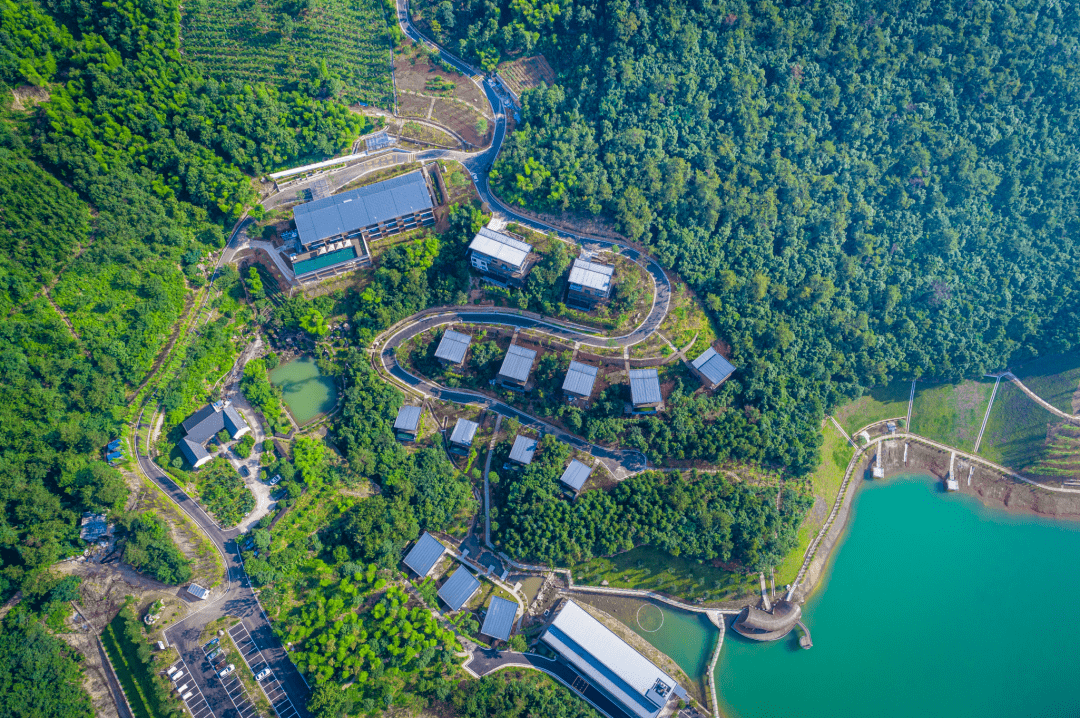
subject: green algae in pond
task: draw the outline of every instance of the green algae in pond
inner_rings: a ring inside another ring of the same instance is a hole
[[[304,357],[280,366],[271,371],[269,376],[272,383],[282,389],[283,400],[296,422],[302,425],[331,410],[336,402],[336,383],[333,377],[322,375],[313,359]]]

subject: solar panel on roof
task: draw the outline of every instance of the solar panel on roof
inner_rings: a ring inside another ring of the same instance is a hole
[[[452,330],[446,330],[436,350],[435,357],[456,364],[461,363],[464,359],[471,342],[471,336],[463,333]]]
[[[472,573],[462,566],[456,570],[438,591],[438,596],[453,610],[459,610],[472,596],[480,587],[480,582]]]
[[[657,369],[652,368],[634,369],[629,371],[632,399],[634,405],[658,403],[661,401],[661,395]]]
[[[571,487],[576,491],[580,490],[594,469],[575,459],[570,462],[560,478],[561,482]]]
[[[425,532],[402,561],[418,575],[422,577],[426,576],[441,558],[446,549],[434,536]]]
[[[492,597],[487,609],[487,613],[480,633],[505,642],[509,638],[517,612],[518,603],[498,597]]]
[[[571,361],[562,387],[563,391],[586,397],[591,396],[599,368],[576,361]]]
[[[509,348],[500,368],[499,376],[510,378],[523,383],[527,381],[537,352],[517,345],[512,344]]]

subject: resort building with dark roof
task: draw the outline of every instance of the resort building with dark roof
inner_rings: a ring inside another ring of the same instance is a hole
[[[302,282],[322,279],[370,263],[368,242],[434,223],[434,205],[425,172],[419,170],[414,172],[356,189],[298,205],[294,209],[297,237],[295,250],[287,255],[297,279]]]
[[[446,551],[445,546],[429,533],[425,531],[403,560],[403,563],[421,578],[427,577]]]
[[[193,468],[197,468],[208,462],[212,458],[204,445],[224,429],[233,440],[237,439],[250,431],[249,426],[229,402],[215,402],[198,411],[181,424],[184,435],[179,444],[179,448]]]
[[[465,360],[471,341],[471,335],[447,329],[444,333],[435,352],[435,358],[445,365],[452,366],[461,365]]]
[[[657,368],[645,368],[643,369],[630,369],[629,374],[631,393],[631,401],[635,410],[658,408],[662,402],[662,398]]]
[[[473,440],[479,427],[479,423],[463,418],[459,418],[455,424],[449,440],[451,452],[466,455],[472,447]]]
[[[516,436],[516,437],[509,456],[510,461],[522,465],[527,465],[531,463],[537,449],[538,444],[537,440],[521,435]]]
[[[480,588],[480,581],[465,567],[461,566],[448,578],[438,591],[438,597],[444,601],[451,610],[458,610],[467,603],[470,599]]]
[[[688,698],[686,691],[669,675],[636,650],[575,602],[568,598],[539,639],[555,652],[559,659],[568,664],[590,684],[623,709],[627,715],[636,718],[657,718],[662,712],[669,715],[669,703]]]
[[[721,384],[735,371],[735,367],[724,357],[710,346],[690,364],[693,372],[709,390],[713,390]]]
[[[505,641],[509,639],[517,614],[518,606],[517,602],[493,596],[489,603],[483,624],[480,630],[481,633],[495,639]]]
[[[571,488],[576,492],[580,491],[592,472],[593,468],[575,459],[569,463],[560,478],[561,482]]]
[[[398,441],[409,442],[416,440],[419,429],[422,412],[422,408],[418,406],[403,406],[398,411],[394,426],[395,435]]]
[[[525,390],[537,352],[512,343],[508,349],[497,375],[497,381],[506,388]]]
[[[570,400],[587,400],[591,397],[599,371],[597,367],[571,360],[562,387],[563,394]]]
[[[613,281],[614,267],[582,259],[575,259],[571,266],[568,283],[567,296],[567,304],[590,309],[600,302],[607,300],[610,296]]]
[[[508,234],[483,227],[479,231],[469,245],[470,265],[478,271],[494,279],[496,284],[522,286],[529,269],[532,246],[527,243]]]

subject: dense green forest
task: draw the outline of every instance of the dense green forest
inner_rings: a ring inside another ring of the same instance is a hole
[[[179,585],[188,581],[192,575],[191,563],[168,537],[168,525],[153,512],[149,511],[141,514],[130,514],[125,518],[124,526],[128,533],[125,541],[123,559],[135,569],[150,575],[162,582],[173,585]]]
[[[845,3],[834,0],[799,2],[571,0],[556,4],[466,1],[459,3],[414,3],[425,18],[437,13],[447,40],[473,59],[541,50],[558,71],[559,86],[525,93],[521,124],[503,148],[492,179],[502,197],[541,210],[607,214],[626,233],[683,275],[706,300],[719,335],[731,345],[737,372],[725,403],[756,427],[757,449],[733,447],[720,453],[738,459],[756,455],[806,471],[814,464],[822,412],[896,375],[948,379],[981,374],[1034,354],[1064,351],[1080,343],[1077,128],[1080,117],[1079,16],[1070,5],[1047,0],[996,3],[974,0]]]
[[[565,500],[559,479],[569,459],[570,449],[549,435],[542,440],[535,461],[518,471],[503,471],[493,478],[492,533],[498,543],[511,555],[524,560],[564,566],[618,553],[648,543],[675,556],[737,564],[756,571],[777,565],[795,545],[798,527],[814,498],[792,483],[764,487],[729,478],[725,473],[673,473],[647,472],[621,481],[611,491],[587,491],[573,501]]]
[[[6,616],[0,627],[0,718],[19,718],[27,716],[49,716],[53,718],[82,718],[93,713],[90,698],[82,687],[83,671],[75,659],[76,653],[63,641],[52,636],[19,607]]]

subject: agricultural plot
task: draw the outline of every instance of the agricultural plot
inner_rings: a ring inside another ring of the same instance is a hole
[[[873,388],[869,393],[838,408],[834,413],[836,419],[849,435],[870,424],[890,418],[906,417],[912,381],[904,379],[896,379],[886,385]]]
[[[432,119],[454,131],[472,145],[478,147],[487,145],[492,138],[493,124],[485,116],[478,112],[469,105],[457,100],[436,99],[433,106]]]
[[[918,384],[912,408],[911,431],[922,436],[967,451],[974,450],[975,443],[995,382],[987,379],[977,381],[966,381],[959,384],[935,385]]]
[[[544,84],[551,88],[556,82],[555,73],[542,54],[528,58],[520,58],[510,62],[502,63],[498,69],[498,74],[519,98],[525,90],[536,88]]]
[[[431,107],[432,99],[427,97],[411,94],[401,93],[398,97],[398,115],[405,117],[426,118]]]
[[[412,45],[395,56],[394,69],[399,92],[413,92],[438,97],[450,97],[463,101],[479,111],[488,113],[488,105],[479,88],[470,78],[452,69],[448,71],[438,64],[422,46]]]
[[[393,90],[390,69],[392,40],[385,7],[379,0],[323,0],[293,14],[286,11],[290,4],[275,0],[255,0],[253,6],[245,0],[195,0],[184,4],[182,23],[183,49],[186,57],[201,65],[209,74],[224,80],[259,81],[274,85],[282,85],[309,80],[320,83],[327,75],[341,81],[340,95],[347,103],[360,102],[391,107]]]

